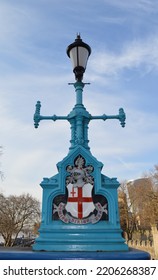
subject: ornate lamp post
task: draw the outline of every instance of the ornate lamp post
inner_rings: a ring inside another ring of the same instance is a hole
[[[83,89],[86,83],[82,82],[88,59],[91,53],[91,49],[89,45],[85,44],[78,34],[75,42],[69,45],[67,49],[67,54],[70,58],[73,66],[73,71],[75,75],[76,82],[71,84],[75,86],[76,96],[76,104],[72,111],[66,116],[58,116],[54,115],[50,116],[44,116],[40,115],[40,111],[41,105],[40,101],[37,101],[35,114],[34,115],[34,125],[37,129],[41,120],[54,120],[52,121],[61,120],[68,120],[71,125],[71,145],[70,149],[74,148],[77,145],[81,145],[88,149],[88,123],[92,120],[96,120],[100,119],[104,121],[108,119],[118,119],[123,127],[125,126],[125,121],[126,117],[123,109],[120,107],[118,115],[108,115],[104,114],[100,116],[92,116],[85,108],[82,102],[82,95]]]
[[[82,92],[85,84],[82,81],[88,58],[91,52],[90,47],[83,42],[78,34],[75,42],[67,47],[67,54],[71,59],[76,80],[73,84],[76,92],[76,104],[70,113],[66,116],[42,116],[40,113],[41,106],[40,101],[37,102],[34,117],[34,122],[35,128],[38,128],[40,120],[68,120],[71,126],[71,144],[68,155],[62,161],[57,164],[58,173],[50,178],[44,178],[40,185],[43,189],[42,208],[42,218],[39,231],[39,236],[32,247],[34,251],[43,251],[45,252],[27,252],[19,251],[15,253],[14,251],[0,252],[0,259],[4,260],[8,260],[12,259],[17,260],[25,259],[52,260],[82,260],[86,259],[91,260],[150,260],[149,253],[132,249],[130,251],[124,240],[120,226],[117,191],[119,184],[116,178],[109,178],[101,173],[103,164],[96,159],[91,153],[88,144],[88,125],[91,120],[97,120],[118,119],[123,127],[125,126],[125,114],[122,108],[119,110],[119,114],[110,116],[105,115],[97,116],[93,116],[87,111],[82,103]],[[50,254],[45,251],[53,251]],[[94,272],[93,268],[90,272]]]
[[[109,178],[101,173],[103,165],[91,154],[89,145],[88,134],[88,125],[91,120],[99,120],[118,119],[123,128],[125,125],[125,114],[122,108],[119,109],[119,113],[115,115],[108,115],[104,114],[99,116],[92,116],[85,108],[82,101],[82,95],[85,84],[82,82],[88,59],[91,53],[91,49],[89,45],[85,44],[78,34],[75,42],[69,45],[67,49],[67,54],[70,58],[72,63],[76,81],[73,85],[76,93],[76,104],[70,113],[66,116],[59,116],[55,115],[49,116],[44,116],[40,114],[40,110],[41,106],[40,101],[37,102],[34,117],[34,122],[35,128],[38,128],[40,120],[66,120],[70,123],[71,129],[71,136],[69,153],[62,161],[57,164],[58,174],[50,178],[44,178],[41,184],[43,190],[42,213],[42,220],[39,232],[41,232],[33,247],[34,250],[57,251],[127,251],[128,247],[122,237],[122,231],[120,227],[120,223],[118,206],[117,189],[120,183],[114,178]]]

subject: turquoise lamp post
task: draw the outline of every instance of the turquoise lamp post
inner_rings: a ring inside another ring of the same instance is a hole
[[[82,98],[83,89],[86,83],[83,83],[83,75],[85,71],[88,59],[91,53],[91,49],[89,45],[85,44],[80,37],[78,34],[75,42],[69,45],[67,49],[67,56],[71,59],[75,76],[76,82],[72,84],[74,86],[76,94],[76,104],[70,113],[66,116],[59,116],[55,115],[49,116],[44,116],[40,114],[41,105],[40,101],[37,102],[34,117],[34,124],[37,129],[41,120],[50,120],[54,121],[61,120],[65,120],[70,123],[71,133],[70,146],[68,154],[61,162],[57,163],[58,173],[50,178],[44,178],[40,185],[43,189],[42,212],[42,219],[39,231],[39,235],[33,247],[34,251],[96,251],[128,251],[128,247],[122,235],[122,231],[120,227],[120,223],[117,190],[119,183],[116,178],[110,178],[100,173],[104,165],[94,157],[90,150],[88,136],[88,126],[90,121],[95,120],[103,120],[114,119],[119,120],[122,127],[124,127],[126,117],[123,109],[121,107],[117,115],[102,115],[94,116],[89,113],[84,106]]]

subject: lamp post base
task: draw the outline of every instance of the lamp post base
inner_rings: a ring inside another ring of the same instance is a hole
[[[149,253],[144,251],[137,250],[129,247],[129,251],[123,252],[124,251],[112,252],[93,252],[95,251],[87,252],[69,252],[71,251],[63,252],[33,252],[31,248],[26,250],[26,248],[19,248],[15,249],[14,246],[11,251],[10,247],[8,250],[2,249],[0,252],[0,260],[150,260],[151,258]]]

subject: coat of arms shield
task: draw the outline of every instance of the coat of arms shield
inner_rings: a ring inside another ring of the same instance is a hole
[[[67,186],[68,192],[68,196],[67,203],[65,207],[66,211],[70,213],[73,217],[80,219],[87,217],[90,213],[94,211],[95,207],[92,198],[92,190],[93,186],[89,183],[81,187],[74,187],[74,185],[70,183]]]

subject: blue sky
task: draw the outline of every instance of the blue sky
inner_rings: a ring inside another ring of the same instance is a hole
[[[70,133],[69,123],[64,121],[53,122],[49,121],[42,121],[36,130],[33,125],[33,117],[36,101],[40,100],[42,104],[41,113],[45,115],[67,115],[75,104],[75,94],[72,86],[68,86],[68,82],[74,82],[74,77],[69,59],[66,54],[66,47],[75,40],[76,35],[79,31],[83,40],[91,46],[92,51],[83,80],[92,84],[84,88],[84,102],[86,109],[93,115],[110,114],[117,114],[120,107],[124,108],[127,116],[126,127],[122,128],[118,121],[110,120],[105,122],[101,121],[92,121],[89,126],[89,136],[91,151],[96,158],[104,163],[103,173],[110,177],[117,177],[119,181],[138,178],[145,172],[151,170],[158,161],[158,91],[158,1],[148,0],[98,0],[94,1],[74,0],[0,0],[0,136],[0,143],[3,147],[3,154],[1,158],[1,167],[6,178],[0,183],[0,190],[7,194],[19,194],[28,192],[41,200],[41,190],[39,184],[43,177],[50,177],[57,173],[56,163],[60,161],[67,155],[69,147]]]

